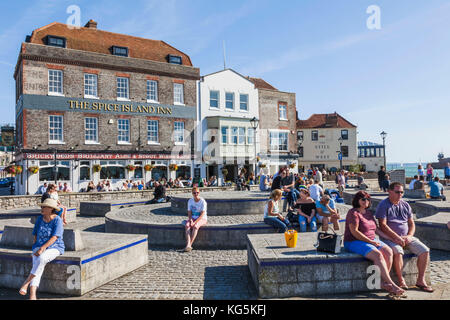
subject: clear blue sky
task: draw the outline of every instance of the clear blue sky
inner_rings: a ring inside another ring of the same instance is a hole
[[[296,92],[300,118],[305,119],[314,113],[327,113],[336,111],[358,126],[359,140],[381,142],[379,132],[388,131],[387,146],[388,162],[400,162],[435,161],[439,151],[450,157],[450,2],[442,0],[356,0],[326,1],[322,0],[282,1],[258,0],[235,1],[187,0],[89,1],[37,0],[33,1],[3,1],[0,16],[0,96],[2,100],[0,123],[14,123],[14,90],[13,72],[21,42],[35,29],[55,21],[66,23],[68,18],[67,7],[74,4],[81,8],[81,22],[83,26],[89,19],[97,20],[99,29],[166,41],[189,55],[203,75],[223,69],[222,41],[226,41],[227,66],[243,74],[263,78],[282,91]],[[365,24],[369,16],[365,11],[371,4],[381,7],[381,30],[369,30]]]

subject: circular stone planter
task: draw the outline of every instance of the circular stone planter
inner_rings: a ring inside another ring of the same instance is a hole
[[[264,211],[264,207],[269,198],[269,192],[248,192],[224,191],[222,192],[213,192],[201,193],[201,197],[207,201],[207,210],[208,216],[237,215],[263,215]],[[180,194],[171,198],[171,207],[173,212],[186,214],[187,210],[188,200],[192,198],[192,194]]]
[[[171,210],[170,204],[157,204],[155,205],[149,205],[112,211],[106,214],[105,219],[105,232],[110,233],[143,234],[148,234],[148,245],[163,246],[170,246],[176,248],[182,248],[186,245],[184,221],[187,219],[187,213],[176,213]],[[210,216],[208,212],[208,224],[202,227],[199,232],[194,244],[194,248],[211,249],[246,249],[247,234],[274,233],[278,231],[272,227],[264,223],[262,214],[254,215]]]
[[[182,213],[173,212],[170,204],[167,203],[163,204],[158,204],[127,208],[112,211],[106,214],[105,219],[105,232],[110,233],[143,234],[148,235],[148,241],[149,245],[158,246],[167,246],[177,248],[183,248],[185,245],[185,230],[184,223],[187,218],[186,210]],[[211,249],[245,249],[247,241],[247,234],[256,234],[277,233],[277,230],[263,222],[263,214],[259,213],[255,215],[228,215],[210,216],[208,211],[208,223],[200,229],[197,237],[194,243],[194,248]],[[341,211],[341,218],[340,222],[341,230],[344,231],[345,219],[345,215],[351,206],[339,204],[337,206]],[[281,233],[280,237],[285,237]]]

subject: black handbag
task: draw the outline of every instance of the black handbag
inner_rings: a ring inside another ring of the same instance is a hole
[[[316,250],[319,251],[323,252],[334,253],[335,254],[340,253],[341,249],[342,239],[342,235],[337,235],[333,229],[334,234],[330,234],[325,232],[319,232],[318,235],[318,239],[316,245]]]

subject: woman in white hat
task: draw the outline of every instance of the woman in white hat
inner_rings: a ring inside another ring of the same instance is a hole
[[[19,292],[22,296],[27,294],[28,285],[30,287],[30,300],[36,300],[36,292],[46,265],[60,255],[64,254],[65,247],[63,240],[63,221],[57,214],[60,209],[55,200],[48,198],[44,202],[39,204],[41,207],[41,215],[37,219],[33,230],[33,234],[35,237],[35,242],[32,248],[32,258],[33,266],[29,276],[23,284]]]

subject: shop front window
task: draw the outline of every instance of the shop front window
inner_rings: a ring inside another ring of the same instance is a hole
[[[186,180],[190,178],[191,176],[191,171],[189,166],[179,166],[178,170],[176,172],[176,178],[181,177],[182,180]]]
[[[41,162],[39,172],[39,182],[50,181],[55,181],[55,171],[54,162],[50,162],[46,161],[47,162]],[[66,161],[57,161],[56,172],[57,170],[56,179],[58,181],[70,181],[70,163]]]
[[[163,167],[160,166],[156,167],[152,170],[152,179],[154,179],[156,181],[161,180],[159,179],[166,178],[167,180],[167,167]]]
[[[100,173],[100,179],[125,179],[125,168],[120,166],[108,166],[106,167],[102,167]]]

